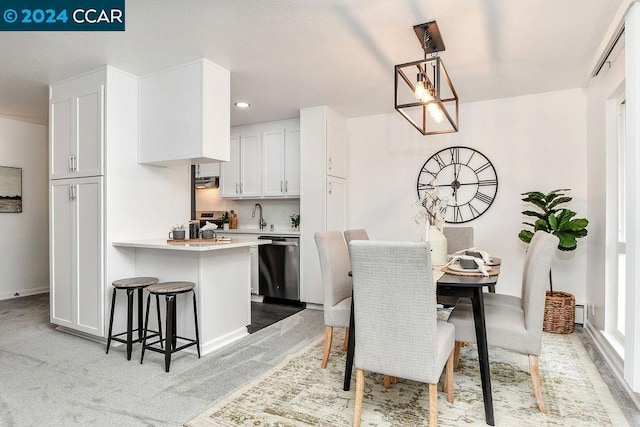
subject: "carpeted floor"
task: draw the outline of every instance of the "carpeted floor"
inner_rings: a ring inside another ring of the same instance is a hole
[[[304,310],[199,359],[192,353],[180,352],[173,354],[170,373],[164,372],[163,355],[149,352],[145,356],[144,364],[139,364],[140,345],[135,345],[131,362],[126,360],[124,345],[112,347],[109,354],[105,354],[105,345],[57,331],[49,321],[49,301],[48,294],[0,301],[0,427],[47,427],[88,426],[97,427],[180,426],[215,402],[279,364],[286,355],[295,353],[322,335],[324,327],[322,311]]]
[[[528,372],[528,357],[491,347],[491,370],[496,426],[622,426],[629,425],[590,359],[576,334],[564,335],[544,334],[540,368],[543,381],[543,392],[548,411],[545,416],[538,411]],[[350,393],[341,388],[346,354],[339,350],[341,338],[336,336],[327,370],[319,369],[322,353],[322,340],[312,344],[250,384],[242,388],[186,424],[191,427],[218,426],[350,426],[353,420],[354,377]],[[363,426],[428,425],[428,390],[426,385],[402,379],[388,391],[383,388],[380,375],[368,373],[366,377]],[[455,403],[449,405],[443,392],[439,397],[439,424],[445,426],[485,426],[483,404],[475,345],[463,348],[460,365],[455,375]]]

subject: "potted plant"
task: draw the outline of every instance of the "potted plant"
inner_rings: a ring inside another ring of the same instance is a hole
[[[536,218],[535,222],[522,222],[534,230],[523,229],[519,232],[519,239],[529,244],[535,232],[541,230],[553,234],[559,238],[558,249],[562,251],[574,251],[577,247],[577,239],[587,236],[588,219],[582,218],[574,218],[576,213],[565,207],[560,207],[573,199],[566,194],[570,189],[556,189],[547,194],[537,191],[522,193],[524,202],[532,203],[539,210],[526,210],[522,212],[523,215]],[[575,299],[572,294],[553,290],[551,270],[549,274],[550,289],[547,293],[545,304],[545,311],[543,327],[544,332],[563,333],[570,333],[574,331],[575,313]]]
[[[290,216],[291,221],[291,225],[294,230],[298,230],[300,223],[300,215],[298,214],[294,214]]]

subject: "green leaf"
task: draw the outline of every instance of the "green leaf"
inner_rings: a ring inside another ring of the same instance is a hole
[[[573,199],[570,197],[564,196],[566,197],[560,197],[553,200],[548,206],[549,208],[553,208],[560,204],[569,202]]]
[[[560,240],[558,247],[561,251],[571,251],[575,249],[578,245],[576,238],[569,234],[561,233],[556,234]]]
[[[541,230],[547,232],[551,231],[550,230],[548,223],[543,219],[539,219],[535,222],[534,227],[535,231],[537,231]]]
[[[564,229],[574,231],[578,231],[586,228],[588,224],[588,220],[587,220],[583,218],[576,218],[578,219],[573,219],[569,221],[565,224]]]
[[[521,240],[526,243],[530,243],[534,233],[530,231],[526,230],[521,230],[518,236],[520,239]]]
[[[553,230],[557,230],[558,228],[558,221],[556,217],[557,216],[551,215],[550,214],[548,220],[550,228]]]
[[[539,212],[531,211],[527,210],[529,211],[523,211],[522,214],[527,216],[531,216],[539,218],[544,218],[544,214]]]

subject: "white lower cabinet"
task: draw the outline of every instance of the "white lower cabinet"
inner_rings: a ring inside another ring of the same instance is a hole
[[[100,337],[104,337],[104,306],[103,283],[104,272],[103,237],[103,177],[90,177],[86,178],[54,180],[50,181],[50,239],[51,249],[50,256],[51,308],[50,319],[52,323]]]
[[[258,246],[251,246],[249,249],[250,254],[251,268],[251,294],[259,294],[259,255]],[[223,231],[218,231],[217,234],[220,237],[243,238],[254,238],[257,236],[254,234],[245,234],[233,232],[227,233]]]
[[[345,179],[332,177],[327,177],[326,211],[326,230],[337,230],[341,231],[346,229],[346,208],[347,184]]]

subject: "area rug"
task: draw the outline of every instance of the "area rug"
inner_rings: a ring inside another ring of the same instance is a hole
[[[543,394],[547,408],[547,415],[538,411],[528,371],[528,357],[490,346],[492,390],[496,426],[624,426],[629,425],[576,334],[558,335],[544,333],[540,363]],[[343,338],[336,333],[328,367],[320,370],[323,346],[322,339],[283,361],[280,365],[233,393],[184,425],[191,427],[216,426],[259,426],[263,427],[312,426],[352,426],[354,407],[355,373],[352,379],[351,391],[342,391],[346,352],[339,350]],[[401,379],[389,389],[383,389],[382,375],[367,373],[365,377],[365,392],[362,420],[363,426],[405,426],[428,425],[428,385]],[[476,346],[470,345],[462,348],[459,368],[455,373],[455,400],[452,405],[447,402],[445,393],[440,390],[438,404],[439,426],[486,426]],[[443,375],[439,387],[442,391]]]

